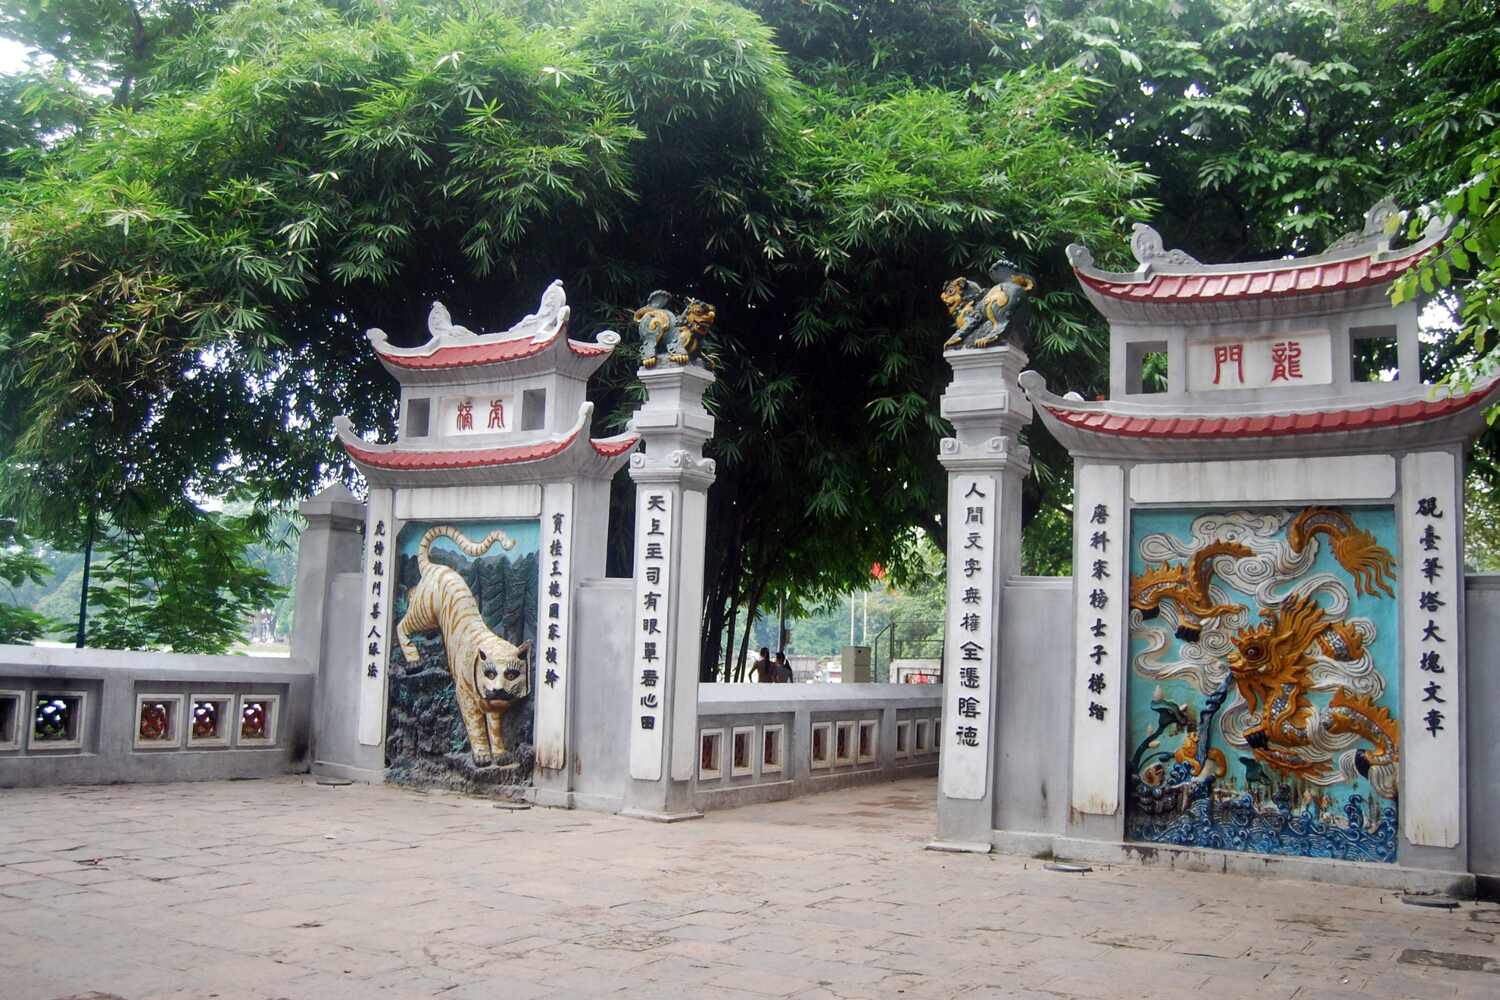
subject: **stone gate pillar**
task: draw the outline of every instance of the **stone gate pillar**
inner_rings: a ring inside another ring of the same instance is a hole
[[[691,797],[695,761],[707,495],[715,474],[713,461],[702,457],[702,446],[712,436],[714,424],[701,399],[715,377],[701,366],[669,364],[637,372],[648,392],[647,403],[632,417],[631,428],[643,438],[644,451],[631,455],[630,474],[636,485],[634,653],[630,711],[630,777],[623,814],[666,822],[699,817]]]
[[[947,540],[947,612],[943,678],[944,702],[937,837],[933,849],[990,852],[994,813],[995,741],[993,727],[998,704],[996,678],[1005,580],[1020,571],[1021,483],[1030,470],[1030,451],[1019,443],[1019,430],[1031,421],[1032,407],[1017,385],[1028,356],[1016,347],[1000,346],[986,349],[957,349],[944,354],[955,375],[941,402],[941,413],[955,426],[956,436],[942,440],[939,459],[948,471]]]

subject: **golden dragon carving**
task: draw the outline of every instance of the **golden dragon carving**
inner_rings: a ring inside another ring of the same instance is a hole
[[[1179,565],[1164,563],[1132,578],[1129,605],[1148,619],[1158,616],[1162,602],[1169,600],[1179,609],[1181,620],[1176,632],[1177,638],[1195,642],[1201,634],[1202,621],[1241,610],[1242,605],[1214,603],[1209,593],[1214,561],[1219,556],[1251,557],[1252,550],[1238,542],[1214,541],[1204,546],[1193,554],[1189,561]]]
[[[1293,553],[1301,554],[1316,534],[1323,534],[1328,538],[1334,559],[1352,576],[1357,593],[1374,597],[1378,587],[1387,596],[1395,597],[1386,575],[1394,571],[1395,561],[1391,553],[1378,543],[1371,533],[1357,527],[1350,516],[1345,512],[1324,507],[1310,507],[1299,513],[1288,526],[1288,541]]]
[[[1373,745],[1374,751],[1357,750],[1355,765],[1363,776],[1372,766],[1394,764],[1399,760],[1399,725],[1386,708],[1378,706],[1368,696],[1356,694],[1343,687],[1335,689],[1322,720],[1308,696],[1312,685],[1307,671],[1315,663],[1308,651],[1315,642],[1332,658],[1351,661],[1364,653],[1360,637],[1344,622],[1331,621],[1312,595],[1292,594],[1278,608],[1261,610],[1262,624],[1242,630],[1230,639],[1234,647],[1227,658],[1232,676],[1256,723],[1244,735],[1256,758],[1286,775],[1308,775],[1322,766],[1288,751],[1311,745],[1320,722],[1330,734],[1355,733]]]
[[[1312,745],[1319,727],[1331,734],[1354,733],[1374,748],[1356,750],[1355,765],[1363,776],[1373,767],[1399,762],[1399,725],[1387,709],[1344,687],[1335,688],[1327,708],[1321,711],[1310,700],[1314,644],[1328,658],[1348,663],[1364,655],[1363,637],[1346,621],[1331,619],[1311,594],[1292,593],[1276,607],[1261,610],[1261,624],[1247,627],[1232,635],[1228,664],[1232,677],[1255,722],[1244,736],[1256,759],[1285,775],[1309,776],[1325,765],[1301,758],[1296,749]],[[1131,578],[1130,605],[1146,618],[1156,617],[1164,600],[1176,604],[1181,616],[1177,637],[1196,642],[1204,620],[1242,609],[1242,605],[1216,604],[1208,593],[1215,561],[1219,556],[1249,557],[1254,553],[1242,544],[1221,540],[1207,543],[1182,565],[1163,564]],[[1306,508],[1287,527],[1291,550],[1299,555],[1318,533],[1327,537],[1334,559],[1349,573],[1359,594],[1394,596],[1388,575],[1394,572],[1395,559],[1368,531],[1358,528],[1347,513],[1323,507]],[[1196,761],[1197,734],[1180,749],[1175,759]],[[1223,755],[1213,758],[1209,758],[1223,774]]]

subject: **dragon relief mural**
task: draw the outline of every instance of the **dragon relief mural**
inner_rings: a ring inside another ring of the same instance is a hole
[[[1388,508],[1346,509],[1311,507],[1297,511],[1211,513],[1136,511],[1131,527],[1130,672],[1127,688],[1127,838],[1192,846],[1368,861],[1395,861],[1400,729],[1392,710],[1397,697],[1394,513]]]
[[[386,748],[387,777],[399,783],[442,786],[464,790],[529,782],[533,761],[531,697],[535,669],[530,652],[535,641],[538,594],[538,524],[532,520],[450,524],[409,523],[397,539],[397,567],[393,620],[397,622],[389,667],[390,707]]]

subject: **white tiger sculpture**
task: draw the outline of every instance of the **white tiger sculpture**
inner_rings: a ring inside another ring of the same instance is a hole
[[[415,633],[440,631],[448,668],[454,681],[457,704],[467,732],[474,764],[488,767],[505,749],[501,729],[503,715],[513,702],[529,694],[529,640],[517,647],[488,629],[470,590],[457,570],[431,561],[428,552],[434,540],[445,536],[470,558],[481,556],[497,541],[507,551],[516,543],[501,531],[493,531],[478,542],[470,541],[454,526],[440,525],[427,530],[419,544],[417,554],[420,580],[407,594],[408,607],[395,632],[407,664],[417,665],[420,656],[411,636]]]

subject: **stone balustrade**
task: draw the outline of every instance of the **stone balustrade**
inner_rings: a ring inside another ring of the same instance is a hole
[[[183,655],[149,652],[15,646],[0,646],[0,787],[250,778],[307,770],[310,743],[309,720],[314,687],[314,668],[305,661],[271,657]]]

